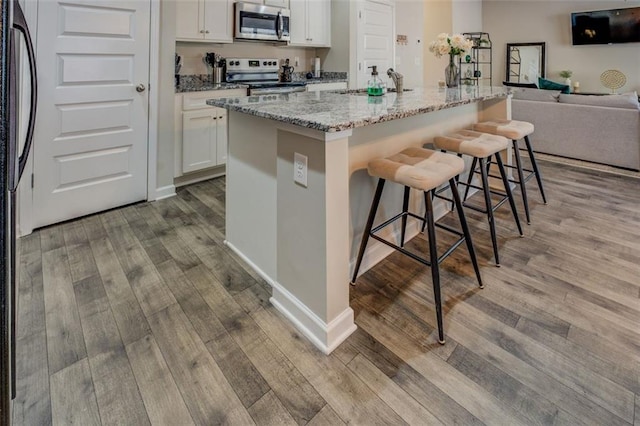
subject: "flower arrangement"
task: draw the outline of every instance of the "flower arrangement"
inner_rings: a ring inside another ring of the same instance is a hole
[[[438,35],[437,39],[430,44],[429,51],[439,58],[445,55],[455,56],[456,55],[460,55],[471,50],[473,44],[472,40],[468,39],[460,34],[456,34],[450,35],[446,33],[442,33]]]
[[[563,70],[558,74],[563,78],[570,78],[572,75],[572,71],[570,70]]]

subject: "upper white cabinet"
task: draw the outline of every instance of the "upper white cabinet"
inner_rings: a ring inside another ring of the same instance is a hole
[[[331,43],[331,0],[290,0],[291,21],[290,28],[291,39],[290,45],[298,46],[321,47],[330,47]]]
[[[233,42],[233,0],[181,0],[176,7],[176,40],[214,42],[229,43]]]

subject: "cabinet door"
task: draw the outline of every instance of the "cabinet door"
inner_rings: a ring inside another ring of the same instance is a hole
[[[232,0],[203,0],[204,8],[204,39],[208,41],[225,42],[232,43],[232,22],[233,4]],[[182,8],[182,3],[179,3],[178,9]]]
[[[307,0],[290,0],[290,38],[291,36],[290,45],[304,45],[308,44],[307,27],[307,15],[306,11],[307,7]]]
[[[183,173],[195,171],[214,166],[217,164],[217,132],[218,114],[215,107],[207,109],[183,112],[183,136],[182,159],[182,169]]]
[[[176,8],[176,39],[181,40],[203,40],[203,20],[202,18],[203,0],[182,0]]]
[[[264,0],[264,4],[270,6],[280,7],[285,8],[289,8],[289,0]]]
[[[308,0],[307,3],[307,41],[309,45],[318,46],[330,46],[330,0]]]

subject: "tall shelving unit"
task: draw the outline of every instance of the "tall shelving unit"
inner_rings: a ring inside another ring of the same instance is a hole
[[[473,41],[471,52],[464,56],[460,55],[460,79],[462,85],[492,85],[492,43],[488,32],[466,32],[462,34],[468,39]],[[470,57],[468,62],[466,56]]]

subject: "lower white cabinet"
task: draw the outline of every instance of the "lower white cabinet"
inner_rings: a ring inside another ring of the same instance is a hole
[[[182,172],[186,173],[201,170],[226,163],[227,132],[227,125],[226,121],[227,117],[226,110],[221,108],[210,108],[201,110],[189,111],[183,112],[182,117],[183,127]]]
[[[210,169],[215,170],[217,175],[224,173],[224,169],[211,169],[225,164],[227,155],[227,110],[206,105],[206,99],[219,98],[246,97],[246,89],[230,89],[176,94],[175,103],[175,152],[174,177],[177,178],[189,173]]]

